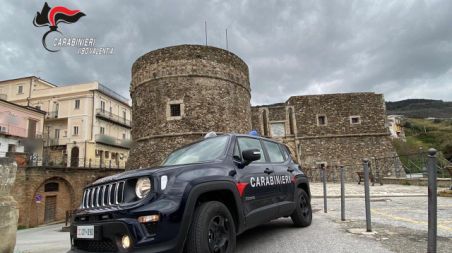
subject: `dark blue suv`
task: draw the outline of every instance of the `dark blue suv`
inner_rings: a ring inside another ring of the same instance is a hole
[[[187,252],[191,253],[212,252],[235,252],[236,236],[246,230],[280,217],[291,217],[295,226],[302,227],[311,225],[312,214],[308,179],[291,157],[289,150],[285,145],[269,139],[248,135],[227,134],[208,137],[179,149],[170,154],[160,167],[132,170],[98,180],[84,189],[82,204],[77,211],[71,226],[71,252]]]

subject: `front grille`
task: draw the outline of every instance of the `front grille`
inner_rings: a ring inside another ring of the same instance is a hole
[[[114,206],[120,204],[124,202],[124,191],[125,181],[116,182],[97,186],[85,189],[82,202],[81,209],[85,209],[105,207]]]
[[[118,250],[116,245],[113,241],[109,240],[98,241],[90,240],[74,240],[74,244],[75,248],[85,251],[90,252],[117,252],[117,249]]]

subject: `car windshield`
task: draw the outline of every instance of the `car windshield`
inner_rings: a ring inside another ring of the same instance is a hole
[[[185,164],[198,163],[215,160],[221,157],[225,152],[229,138],[229,136],[220,136],[218,137],[214,137],[208,138],[175,151],[169,155],[167,159],[163,162],[162,166],[168,166],[172,165]]]

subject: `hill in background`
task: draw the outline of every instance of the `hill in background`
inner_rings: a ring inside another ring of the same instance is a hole
[[[446,159],[452,162],[452,120],[442,120],[438,119],[432,120],[409,118],[406,118],[403,123],[406,137],[406,141],[402,141],[401,139],[394,139],[393,142],[395,148],[398,154],[402,156],[405,155],[418,153],[421,147],[424,152],[433,147],[440,151],[437,159]]]
[[[386,102],[386,110],[388,115],[403,115],[407,117],[414,118],[427,118],[431,117],[436,118],[452,118],[452,102],[445,102],[441,100],[417,99],[408,99],[400,101],[392,102]]]

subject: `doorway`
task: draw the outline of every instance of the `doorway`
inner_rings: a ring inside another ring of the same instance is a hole
[[[49,223],[55,221],[56,215],[56,196],[46,196],[45,199],[45,210],[44,219],[44,223]]]
[[[77,147],[73,147],[71,150],[71,158],[70,167],[78,167],[79,165],[79,148]]]

